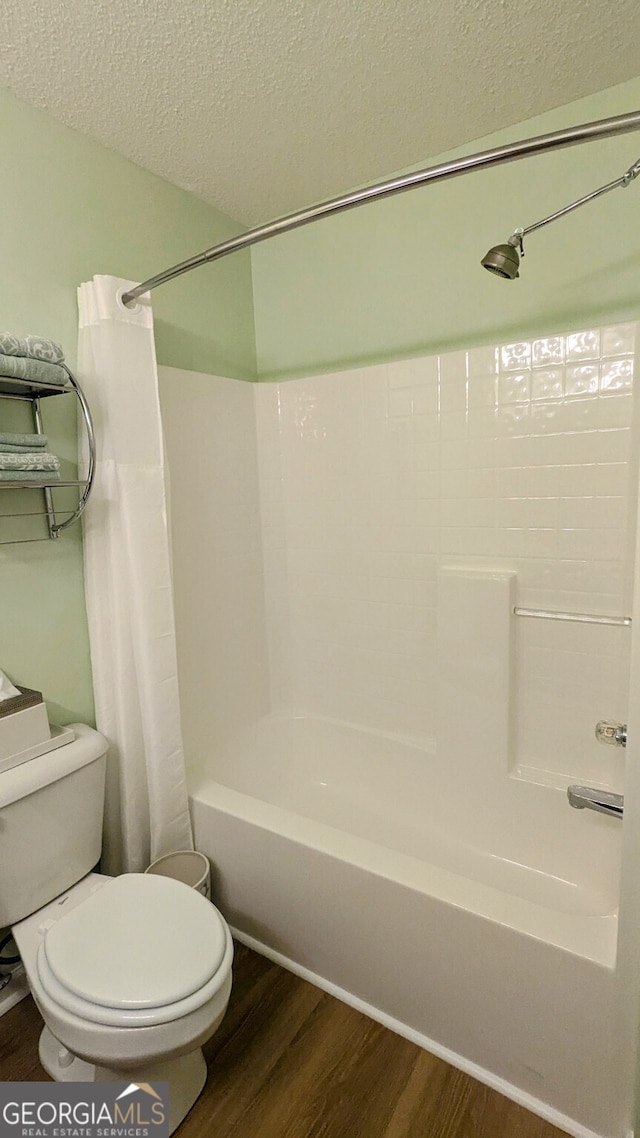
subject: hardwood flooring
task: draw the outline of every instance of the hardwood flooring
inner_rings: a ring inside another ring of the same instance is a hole
[[[231,1001],[224,1022],[205,1048],[210,1073],[203,1093],[177,1132],[181,1138],[567,1138],[561,1131],[344,1004],[247,949],[237,945]],[[4,1080],[43,1080],[47,1078],[38,1061],[37,1044],[42,1022],[30,998],[13,1008],[0,1021],[0,1078]]]

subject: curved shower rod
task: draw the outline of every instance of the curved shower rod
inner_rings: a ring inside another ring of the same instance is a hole
[[[133,303],[138,297],[191,270],[279,235],[332,215],[430,183],[455,177],[477,170],[499,165],[537,154],[640,130],[640,110],[606,119],[584,124],[472,154],[466,157],[387,180],[326,201],[259,226],[220,243],[189,259],[169,268],[122,294],[122,302],[126,305]]]

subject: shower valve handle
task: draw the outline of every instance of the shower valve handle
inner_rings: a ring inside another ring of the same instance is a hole
[[[598,741],[603,743],[625,747],[627,742],[627,725],[613,721],[603,720],[597,723],[595,729],[595,734]]]

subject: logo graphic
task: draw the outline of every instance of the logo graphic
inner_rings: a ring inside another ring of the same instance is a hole
[[[50,1083],[0,1083],[0,1138],[168,1138],[168,1083],[131,1083],[123,1087],[122,1083],[98,1083],[84,1082]]]
[[[140,1084],[130,1083],[117,1097],[117,1101],[139,1090],[144,1092],[161,1101],[161,1096],[155,1091],[151,1085],[146,1083]]]

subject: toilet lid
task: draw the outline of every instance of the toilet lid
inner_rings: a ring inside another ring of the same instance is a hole
[[[71,993],[89,1002],[113,1009],[147,1009],[177,1003],[204,987],[221,967],[227,943],[225,922],[213,905],[196,891],[175,880],[155,875],[125,874],[114,879],[60,919],[48,930],[42,948],[49,968],[55,980]]]

